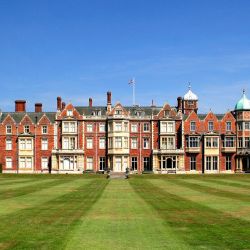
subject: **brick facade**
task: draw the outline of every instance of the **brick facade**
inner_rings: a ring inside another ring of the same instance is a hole
[[[156,173],[223,173],[246,172],[250,171],[250,110],[237,110],[223,114],[215,114],[211,111],[206,114],[198,114],[198,97],[190,91],[182,98],[178,96],[176,108],[166,103],[163,107],[149,106],[145,107],[135,106],[125,107],[118,102],[112,107],[111,92],[107,92],[107,106],[93,106],[93,99],[89,98],[89,106],[74,106],[70,103],[65,105],[60,96],[57,100],[57,112],[43,112],[41,103],[35,104],[35,112],[26,112],[26,101],[20,100],[15,102],[15,112],[0,112],[0,162],[5,173],[79,173],[86,171],[104,171],[109,168],[114,171],[124,172],[128,166],[133,173],[140,173],[148,171]]]

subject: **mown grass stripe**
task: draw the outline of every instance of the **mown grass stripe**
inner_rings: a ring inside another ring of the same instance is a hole
[[[135,192],[127,180],[111,180],[99,200],[95,203],[93,207],[88,213],[74,229],[68,238],[69,240],[66,249],[137,249],[187,249],[188,245],[181,241],[181,239],[177,235],[173,233],[170,227],[168,228],[163,225],[164,221],[158,215],[158,213]]]
[[[158,212],[165,222],[167,226],[171,226],[174,232],[180,237],[189,245],[194,249],[238,249],[247,249],[250,244],[249,234],[250,232],[250,223],[243,220],[238,219],[202,205],[171,193],[167,191],[167,184],[165,189],[160,188],[145,178],[143,182],[136,178],[130,179],[130,184],[139,195]],[[167,183],[171,186],[171,181]]]
[[[204,180],[206,179],[200,180],[195,180],[190,179],[184,181],[188,183],[193,183],[201,185],[207,187],[211,188],[210,187],[221,190],[222,191],[229,192],[235,194],[241,194],[249,198],[249,202],[250,200],[250,195],[249,190],[250,192],[250,187],[244,187],[240,186],[235,187],[233,184],[225,182],[219,182],[215,180],[215,181],[208,179],[210,180]]]
[[[223,179],[218,178],[214,179],[204,179],[204,181],[217,183],[223,185],[237,187],[241,188],[245,188],[250,189],[250,181],[249,179],[249,183],[245,182],[235,181],[236,180]]]
[[[0,201],[4,200],[5,199],[9,199],[20,196],[27,195],[27,194],[35,192],[40,191],[43,189],[47,189],[47,188],[55,186],[63,182],[61,181],[63,180],[58,179],[52,180],[54,179],[48,179],[50,180],[43,179],[45,180],[37,180],[31,183],[28,183],[28,185],[17,185],[16,188],[11,188],[0,192]],[[68,182],[73,180],[65,180],[64,182]]]
[[[65,181],[61,180],[61,182],[54,183],[54,185],[48,186],[46,188],[20,196],[15,197],[0,201],[0,216],[3,215],[7,215],[11,216],[11,213],[14,213],[20,210],[25,209],[31,208],[35,206],[39,206],[43,203],[47,202],[53,199],[57,198],[65,193],[68,193],[73,188],[77,185],[81,185],[84,181],[84,183],[89,183],[90,181],[89,179],[83,180],[72,179],[72,180],[68,179]]]
[[[39,206],[19,211],[9,216],[1,216],[0,219],[1,222],[0,227],[0,241],[6,245],[11,244],[11,249],[62,249],[66,243],[67,235],[78,222],[78,221],[93,205],[99,198],[108,182],[100,179],[94,180],[94,179],[89,182],[83,182],[82,185],[78,186],[79,184],[70,192],[48,202],[44,203]]]
[[[200,191],[204,193],[211,194],[219,197],[223,197],[231,199],[239,200],[240,201],[249,202],[250,197],[247,195],[241,193],[237,193],[231,192],[210,186],[206,186],[196,180],[170,180],[168,181],[173,181],[177,184],[183,186],[184,186],[187,188],[196,190]]]

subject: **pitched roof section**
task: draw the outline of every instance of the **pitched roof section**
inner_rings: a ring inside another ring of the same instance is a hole
[[[8,115],[9,114],[13,119],[16,123],[20,123],[25,116],[27,113],[27,115],[31,120],[34,124],[37,124],[38,122],[44,114],[47,116],[51,123],[53,123],[55,122],[55,118],[56,112],[26,112],[3,112],[1,117],[0,120],[1,124]]]

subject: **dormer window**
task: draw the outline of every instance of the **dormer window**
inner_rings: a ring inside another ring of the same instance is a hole
[[[209,121],[208,124],[208,131],[212,132],[214,129],[214,125],[213,121]]]
[[[71,110],[67,110],[67,116],[73,116],[73,111]]]
[[[25,125],[24,128],[24,133],[29,133],[30,131],[30,126],[29,125]]]
[[[231,131],[232,127],[232,125],[230,121],[228,122],[226,122],[226,131]]]
[[[196,129],[196,122],[195,121],[191,121],[190,124],[190,131],[194,132]]]
[[[118,108],[115,112],[116,115],[122,115],[122,110],[118,110]]]
[[[142,112],[140,111],[136,111],[135,113],[137,117],[140,117],[142,114]]]
[[[10,125],[6,125],[6,134],[12,134],[12,126]]]
[[[170,111],[169,110],[165,110],[164,113],[164,115],[165,117],[169,117]]]

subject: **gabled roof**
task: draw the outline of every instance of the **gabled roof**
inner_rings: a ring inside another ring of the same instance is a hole
[[[54,123],[55,119],[55,117],[56,113],[54,112],[3,112],[1,117],[0,120],[1,124],[4,120],[8,115],[8,114],[13,118],[16,123],[20,123],[25,116],[26,114],[29,117],[34,124],[38,123],[38,122],[44,114],[47,116],[51,123]]]

